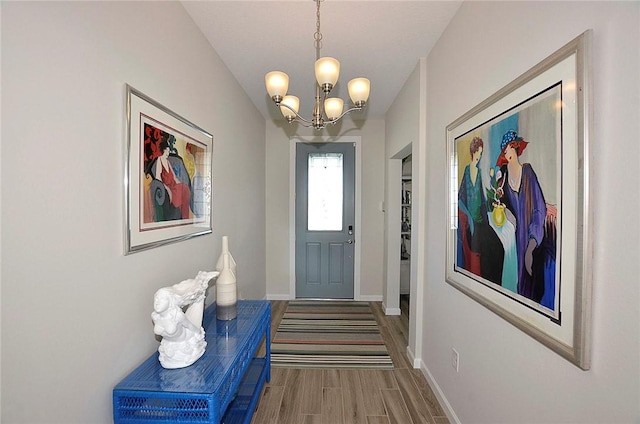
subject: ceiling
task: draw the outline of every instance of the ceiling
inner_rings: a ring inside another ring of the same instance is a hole
[[[353,113],[379,119],[384,116],[421,57],[426,57],[460,6],[461,1],[355,1],[323,0],[321,4],[321,30],[323,37],[321,56],[333,56],[341,62],[340,77],[331,95],[345,99],[345,108],[350,103],[346,83],[354,77],[368,77],[371,82],[371,93],[365,111]],[[184,7],[265,119],[282,119],[282,115],[269,98],[264,85],[264,77],[267,72],[277,70],[286,72],[290,78],[289,93],[300,97],[300,114],[310,119],[315,92],[314,64],[315,60],[314,34],[316,30],[316,0],[294,0],[282,1],[262,0],[236,1],[181,1]]]

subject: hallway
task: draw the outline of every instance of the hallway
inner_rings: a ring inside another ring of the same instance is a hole
[[[450,423],[420,370],[412,368],[406,357],[408,318],[406,314],[398,316],[384,316],[380,302],[370,302],[384,341],[394,364],[394,370],[297,369],[272,368],[270,381],[264,389],[251,424],[271,423],[276,424],[302,423],[349,424],[355,423],[372,424],[421,424],[426,423],[441,424]],[[272,301],[272,319],[271,338],[275,335],[279,322],[287,307],[287,301]]]

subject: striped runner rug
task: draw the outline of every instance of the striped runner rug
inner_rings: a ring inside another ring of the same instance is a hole
[[[342,301],[317,301],[297,300],[290,301],[271,345],[271,365],[275,367],[298,368],[353,368],[392,369],[393,365],[368,302]]]

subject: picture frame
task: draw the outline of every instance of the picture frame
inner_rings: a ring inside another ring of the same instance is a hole
[[[586,31],[449,125],[446,130],[449,189],[447,193],[448,217],[445,280],[451,285],[582,369],[590,369],[591,307],[591,260],[592,254],[589,170],[589,144],[591,101],[589,54],[591,31]]]
[[[212,135],[126,83],[126,133],[124,186],[125,190],[125,255],[189,239],[193,237],[212,233],[212,155],[213,139]]]

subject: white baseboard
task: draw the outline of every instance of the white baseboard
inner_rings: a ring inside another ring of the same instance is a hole
[[[290,295],[286,294],[267,294],[266,297],[267,300],[293,300],[293,299]]]
[[[295,300],[294,297],[287,294],[267,294],[266,297],[267,300]],[[377,302],[382,301],[382,296],[378,295],[360,295],[354,300],[361,301],[372,301]],[[400,313],[396,314],[399,315]]]
[[[388,308],[383,302],[382,307],[382,308],[385,314],[386,315],[390,316],[395,315],[401,315],[401,309],[399,308]]]
[[[360,295],[354,300],[362,301],[377,302],[381,302],[382,300],[382,296],[380,295]]]
[[[451,405],[446,398],[433,376],[428,369],[422,360],[418,360],[420,364],[419,368],[432,389],[437,398],[439,403],[442,407],[448,418],[451,423],[460,424],[461,423]]]
[[[407,346],[406,351],[406,353],[414,369],[420,369],[421,367],[422,362],[420,358],[416,358],[415,355],[411,349],[410,346]]]

